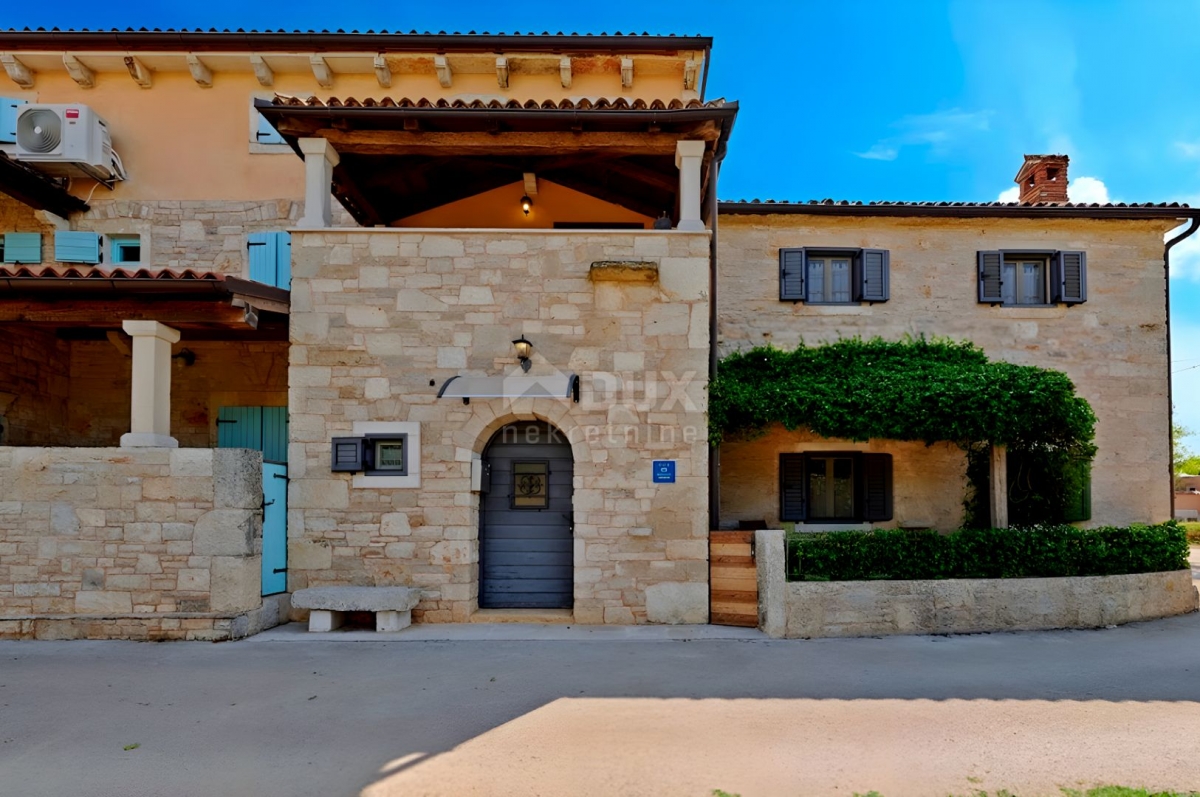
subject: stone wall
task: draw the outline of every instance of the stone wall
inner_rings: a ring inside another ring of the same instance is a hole
[[[778,528],[780,523],[779,478],[779,454],[808,451],[851,451],[892,454],[893,459],[893,520],[870,524],[877,528],[918,527],[952,530],[961,526],[964,515],[963,499],[967,486],[965,452],[954,444],[940,443],[928,446],[923,443],[876,440],[865,443],[822,438],[805,430],[791,432],[778,426],[763,436],[749,440],[724,442],[721,446],[721,523],[722,527],[737,528],[738,521],[765,521],[768,527]]]
[[[479,497],[472,489],[471,468],[494,432],[510,421],[539,418],[554,425],[571,440],[574,456],[574,619],[584,623],[633,623],[668,617],[703,623],[707,617],[707,456],[704,389],[708,349],[708,234],[671,232],[505,232],[365,230],[294,232],[290,386],[289,589],[330,584],[411,585],[426,591],[415,616],[424,621],[465,621],[477,609]],[[350,474],[330,473],[330,438],[354,433],[354,423],[399,421],[420,424],[419,488],[358,488]],[[436,399],[439,387],[452,376],[519,373],[511,341],[523,335],[534,343],[532,375],[575,372],[582,377],[583,401],[480,399]],[[653,459],[677,460],[677,483],[652,484]],[[599,269],[592,279],[592,263],[637,262],[631,269]],[[623,274],[639,281],[609,280]]]
[[[1065,371],[1098,416],[1090,525],[1163,521],[1170,515],[1168,368],[1163,233],[1173,225],[1168,221],[1127,221],[1012,219],[857,218],[796,215],[722,216],[718,250],[719,346],[721,353],[767,343],[788,348],[802,340],[810,344],[857,336],[897,340],[906,335],[940,336],[975,342],[995,359]],[[820,306],[780,302],[778,256],[780,247],[877,247],[891,250],[890,301],[873,305]],[[982,249],[1085,250],[1088,264],[1088,302],[1076,306],[998,307],[977,303],[976,251]],[[764,505],[778,501],[777,480],[763,481]],[[748,480],[722,460],[722,483]],[[947,488],[944,501],[961,512],[962,492]],[[785,441],[761,453],[763,458],[775,460]]]
[[[261,453],[242,449],[105,449],[0,447],[0,637],[78,638],[219,639],[246,633],[262,619],[252,615],[261,610]]]
[[[0,445],[46,445],[58,442],[68,414],[69,379],[69,343],[58,339],[53,330],[17,325],[0,325]]]
[[[761,627],[771,636],[791,638],[856,637],[904,634],[942,634],[1102,627],[1184,614],[1198,609],[1198,594],[1190,570],[1108,576],[1063,578],[963,579],[896,581],[796,582],[785,581],[783,531],[757,531],[756,550],[758,560]]]

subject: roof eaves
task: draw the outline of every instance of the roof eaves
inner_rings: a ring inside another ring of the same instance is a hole
[[[719,213],[734,215],[802,214],[819,215],[983,217],[989,216],[1103,218],[1187,218],[1200,217],[1200,209],[1179,203],[1055,203],[953,202],[855,201],[827,199],[798,202],[754,199],[750,200],[723,200],[718,203]]]

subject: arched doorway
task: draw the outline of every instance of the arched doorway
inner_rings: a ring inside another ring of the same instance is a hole
[[[573,608],[573,459],[571,447],[564,434],[543,421],[523,421],[504,426],[491,438],[482,455],[485,474],[480,510],[480,608]]]

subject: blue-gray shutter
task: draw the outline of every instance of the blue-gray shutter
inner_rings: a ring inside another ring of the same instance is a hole
[[[331,443],[331,472],[360,472],[364,470],[364,439],[356,437],[333,437]]]
[[[780,521],[802,521],[806,519],[805,485],[805,462],[803,454],[795,453],[779,454],[780,490]]]
[[[4,97],[0,97],[0,143],[16,143],[16,130],[17,116],[21,106],[27,104],[26,100]]]
[[[863,249],[861,256],[859,296],[861,301],[874,302],[883,302],[889,299],[889,286],[890,254],[889,250],[875,249]]]
[[[276,275],[275,286],[290,291],[291,275],[291,254],[290,233],[280,231],[277,235],[276,252]]]
[[[781,248],[779,253],[780,293],[779,297],[781,301],[805,301],[805,257],[803,248]]]
[[[290,260],[290,235],[285,232],[260,232],[249,234],[247,241],[250,268],[249,275],[250,280],[290,290],[291,275]]]
[[[888,454],[862,454],[863,494],[862,500],[863,518],[867,521],[882,521],[891,520],[893,513],[892,465],[892,456]]]
[[[100,235],[94,232],[76,231],[56,231],[54,235],[54,257],[57,262],[66,262],[96,264],[100,262]]]
[[[42,238],[40,233],[22,233],[10,232],[4,234],[3,257],[3,262],[10,263],[42,263]]]
[[[262,407],[261,411],[262,415],[262,448],[264,461],[276,463],[286,463],[288,459],[288,422],[287,407]]]
[[[1000,251],[978,251],[977,256],[978,286],[978,301],[982,303],[999,303],[1003,302],[1002,279],[1002,255]]]
[[[1086,253],[1082,251],[1060,251],[1055,254],[1052,264],[1051,277],[1051,302],[1073,304],[1086,302],[1087,285],[1086,280]]]
[[[262,407],[220,407],[218,417],[218,448],[245,448],[262,451]]]

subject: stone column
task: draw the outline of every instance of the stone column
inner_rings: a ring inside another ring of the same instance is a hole
[[[180,339],[179,331],[155,321],[135,321],[127,320],[122,322],[123,330],[133,338],[132,353],[131,419],[130,432],[121,436],[120,443],[121,447],[178,447],[178,443],[170,433],[171,345]]]
[[[780,638],[785,637],[787,621],[786,605],[787,595],[785,536],[784,530],[757,530],[755,534],[754,556],[756,561],[759,607],[759,626],[769,637]]]
[[[299,138],[298,143],[305,157],[305,170],[306,178],[304,216],[298,221],[298,228],[321,229],[330,227],[332,220],[332,170],[340,161],[340,156],[325,138]]]
[[[702,141],[678,141],[675,161],[679,172],[679,209],[680,217],[676,229],[691,231],[703,231],[705,227],[701,219],[701,167],[706,143]]]
[[[990,450],[990,520],[993,528],[1008,528],[1008,511],[1007,456],[1006,447],[993,445]]]

